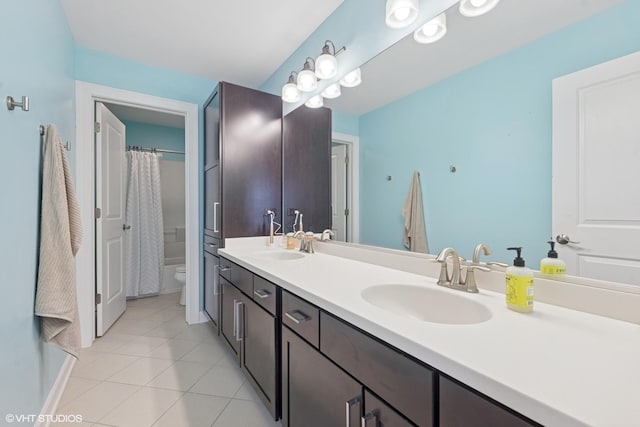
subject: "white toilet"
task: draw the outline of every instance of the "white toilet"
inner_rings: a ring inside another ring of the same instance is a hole
[[[177,265],[175,274],[174,278],[181,284],[181,294],[179,304],[184,306],[186,303],[186,266],[184,265]]]

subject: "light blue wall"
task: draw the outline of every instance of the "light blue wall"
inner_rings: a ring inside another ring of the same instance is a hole
[[[324,42],[328,39],[333,41],[338,49],[345,45],[347,50],[338,56],[338,75],[334,82],[349,72],[358,67],[417,28],[421,24],[455,4],[459,0],[419,0],[420,12],[418,19],[409,27],[402,29],[388,29],[385,24],[385,8],[386,0],[344,0],[342,4],[330,15],[272,75],[259,89],[265,91],[280,95],[282,86],[286,83],[291,72],[301,70],[307,56],[315,59],[321,52]],[[286,114],[305,102],[305,97],[298,104],[285,104],[283,113]],[[333,81],[325,80],[319,82],[318,93]]]
[[[360,118],[361,169],[361,239],[363,243],[401,248],[402,223],[401,208],[407,193],[412,172],[417,169],[421,174],[426,222],[431,253],[435,253],[444,247],[453,246],[465,257],[470,257],[475,243],[484,242],[494,249],[491,258],[510,262],[513,256],[504,249],[508,246],[522,245],[527,263],[537,269],[538,261],[546,255],[546,242],[551,234],[551,156],[552,140],[551,79],[639,50],[640,44],[640,0],[629,0],[621,5],[490,61],[475,67]],[[449,172],[450,164],[458,167],[455,175]],[[384,179],[391,174],[392,182]]]
[[[36,284],[39,219],[39,182],[41,142],[37,127],[41,124],[55,123],[65,139],[72,140],[74,134],[73,41],[59,2],[47,0],[2,1],[3,35],[0,39],[3,66],[0,72],[0,92],[2,103],[0,110],[0,137],[3,161],[0,170],[1,203],[0,222],[3,226],[3,234],[0,240],[0,279],[3,295],[0,302],[0,414],[35,414],[39,413],[66,355],[62,351],[41,343],[39,337],[39,320],[33,315]],[[29,113],[18,110],[8,111],[4,104],[7,94],[19,99],[23,94],[30,97],[31,107]]]
[[[359,117],[345,113],[343,113],[332,109],[332,131],[336,132],[356,136],[357,136],[359,132]]]
[[[171,150],[184,152],[185,148],[185,138],[184,129],[177,128],[130,121],[123,121],[126,127],[126,143],[127,147],[133,146]],[[177,154],[163,153],[162,159],[167,160],[180,161],[184,162],[184,155]]]
[[[75,54],[76,79],[93,83],[191,103],[197,103],[199,107],[199,122],[202,123],[203,117],[203,104],[216,86],[217,81],[210,80],[147,65],[106,54],[82,48],[77,48]],[[199,206],[203,206],[204,201],[203,186],[203,164],[199,162]],[[202,126],[199,128],[199,153],[203,152],[204,142]],[[200,274],[201,308],[204,302],[204,293],[202,279],[202,274]],[[198,228],[200,231],[203,221],[203,212],[201,208]],[[202,236],[200,236],[199,248],[202,253]]]

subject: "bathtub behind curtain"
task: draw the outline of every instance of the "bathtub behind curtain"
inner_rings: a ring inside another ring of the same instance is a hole
[[[126,208],[126,224],[131,227],[125,233],[125,284],[128,298],[159,293],[162,281],[164,262],[164,236],[158,154],[152,153],[129,151],[127,155],[128,163],[128,182]]]

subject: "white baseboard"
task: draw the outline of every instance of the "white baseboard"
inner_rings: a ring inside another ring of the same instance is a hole
[[[65,389],[76,360],[76,358],[68,354],[67,355],[56,379],[56,380],[49,393],[40,413],[41,417],[35,422],[34,427],[49,427],[50,423],[50,416],[55,415],[57,411],[59,403]]]

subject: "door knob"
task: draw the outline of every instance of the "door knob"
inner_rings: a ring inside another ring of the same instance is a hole
[[[125,231],[131,229],[131,225],[123,224],[123,228],[121,228]]]
[[[569,236],[566,234],[558,234],[556,238],[557,243],[561,244],[562,245],[571,244],[579,244],[580,242],[575,241],[571,241]]]

